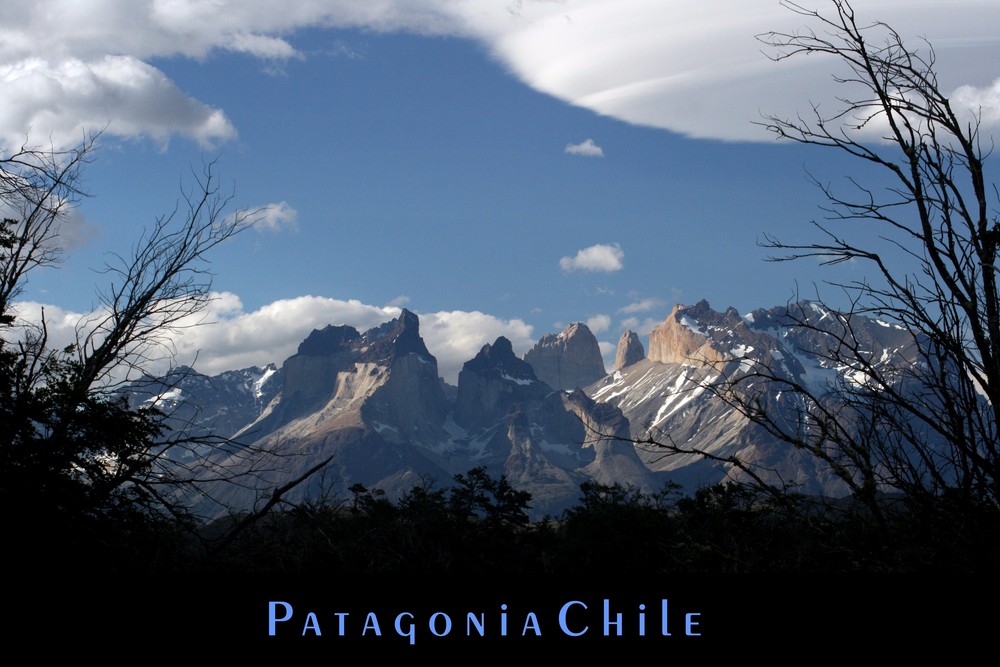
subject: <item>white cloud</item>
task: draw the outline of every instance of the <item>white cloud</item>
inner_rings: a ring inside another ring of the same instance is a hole
[[[243,52],[266,58],[292,57],[296,51],[283,37],[301,28],[367,28],[382,31],[408,31],[423,34],[458,34],[462,32],[460,20],[464,8],[445,0],[392,0],[360,3],[355,0],[288,0],[278,3],[261,0],[157,0],[141,2],[130,0],[37,0],[4,8],[0,13],[0,59],[11,60],[44,53],[59,57],[73,56],[88,57],[110,53],[125,53],[144,59],[179,55],[201,59],[215,49]]]
[[[611,324],[611,317],[605,314],[599,314],[591,317],[586,320],[586,325],[595,335],[608,330]]]
[[[299,343],[313,330],[330,325],[349,325],[363,331],[399,316],[400,308],[394,306],[376,307],[354,300],[347,301],[315,296],[304,296],[276,301],[249,312],[245,310],[242,300],[231,292],[216,293],[206,312],[186,323],[191,325],[175,333],[170,340],[171,349],[163,349],[148,368],[149,373],[162,373],[172,364],[193,365],[199,372],[212,375],[228,370],[272,363],[280,364],[296,352]],[[516,353],[522,354],[533,345],[532,327],[519,319],[506,320],[477,311],[440,311],[418,314],[421,334],[430,352],[437,358],[440,376],[454,384],[463,364],[475,356],[483,345],[502,335],[510,339]],[[80,323],[93,318],[93,314],[79,313],[35,302],[20,302],[16,305],[20,322],[39,322],[44,308],[50,343],[54,347],[62,347],[76,341],[76,329]]]
[[[241,212],[241,214],[248,215],[254,229],[259,231],[274,232],[285,230],[294,230],[298,228],[297,219],[297,211],[285,201],[271,203]]]
[[[576,270],[610,272],[621,270],[623,266],[624,253],[619,244],[615,243],[610,245],[606,244],[598,244],[579,250],[574,257],[564,257],[559,260],[560,267],[567,272]]]
[[[239,33],[233,35],[227,46],[233,51],[246,53],[264,59],[285,60],[295,57],[301,57],[291,44],[280,38],[254,34]]]
[[[100,226],[89,221],[72,202],[63,199],[55,202],[53,206],[59,209],[59,216],[55,219],[51,234],[46,235],[44,246],[49,250],[55,251],[60,257],[64,253],[86,245],[100,235]],[[0,201],[0,217],[17,221],[24,221],[26,212],[13,203]]]
[[[653,298],[646,298],[641,300],[631,303],[622,308],[617,312],[621,313],[630,314],[642,312],[647,312],[654,309],[663,307],[666,304],[664,300]]]
[[[967,85],[959,87],[951,96],[951,100],[955,107],[980,113],[980,121],[987,126],[1000,126],[1000,77],[989,86],[979,87]]]
[[[772,62],[755,36],[769,31],[796,32],[806,26],[807,18],[781,7],[778,2],[748,2],[744,0],[708,0],[686,3],[657,0],[581,0],[571,6],[533,3],[525,6],[519,21],[494,33],[491,44],[500,59],[530,86],[581,107],[629,122],[672,130],[689,136],[743,140],[765,140],[771,137],[753,123],[763,112],[792,117],[810,109],[810,101],[833,106],[839,87],[832,81],[832,59],[821,57]],[[937,47],[939,78],[946,91],[962,85],[983,85],[996,79],[1000,39],[992,28],[1000,22],[1000,3],[929,1],[916,8],[905,0],[881,0],[876,7],[856,2],[859,24],[882,20],[897,28],[908,44],[920,45],[923,35]],[[805,0],[804,6],[827,11],[832,3]]]
[[[497,337],[504,336],[510,340],[516,354],[521,355],[534,345],[531,326],[519,319],[504,320],[478,311],[440,311],[433,313],[419,313],[421,334],[430,352],[438,359],[439,374],[452,384],[457,382],[458,374],[465,362],[473,358],[485,344],[494,342]]]
[[[403,30],[425,34],[457,34],[460,25],[454,12],[441,9],[433,1],[405,0],[363,4],[349,0],[291,0],[279,3],[256,0],[156,0],[148,3],[131,0],[35,0],[29,3],[6,3],[0,11],[0,95],[5,101],[0,114],[0,142],[22,142],[27,133],[59,148],[76,144],[84,131],[104,130],[108,135],[130,138],[145,137],[163,144],[175,135],[188,137],[207,147],[233,138],[237,132],[225,114],[181,91],[162,71],[149,64],[149,59],[179,56],[202,59],[214,50],[237,52],[266,61],[268,71],[280,70],[280,63],[301,56],[285,36],[296,30],[311,27],[358,27],[379,30]]]
[[[186,136],[207,147],[235,136],[236,130],[222,111],[214,109],[187,96],[159,70],[130,56],[108,56],[92,60],[69,59],[53,62],[38,57],[0,65],[0,96],[5,100],[0,112],[0,140],[9,145],[20,145],[28,134],[36,141],[43,137],[57,148],[73,145],[86,133],[107,128],[108,133],[129,138],[148,137],[164,145],[174,133]]]
[[[275,64],[301,56],[291,41],[295,31],[306,28],[353,28],[469,38],[478,41],[508,70],[535,89],[606,116],[698,137],[767,141],[771,136],[751,123],[763,112],[792,117],[810,108],[808,103],[833,104],[836,90],[830,58],[799,58],[777,63],[768,60],[755,36],[770,30],[793,32],[802,28],[807,20],[773,1],[719,0],[668,2],[661,0],[590,0],[502,3],[492,0],[287,0],[281,3],[262,0],[151,0],[36,0],[4,4],[0,14],[0,89],[7,110],[0,116],[0,137],[22,136],[30,129],[34,136],[72,139],[79,125],[123,136],[147,136],[159,141],[177,133],[206,143],[227,139],[235,133],[224,113],[186,95],[149,63],[150,59],[179,56],[201,59],[216,49],[241,53]],[[859,23],[886,20],[912,45],[923,35],[936,47],[939,78],[944,91],[954,91],[964,106],[983,107],[983,121],[1000,125],[1000,101],[989,91],[998,74],[1000,3],[977,0],[932,0],[915,6],[908,0],[884,0],[857,5]],[[148,82],[131,91],[123,82],[99,84],[108,57],[129,63],[133,79],[144,68]],[[45,76],[23,72],[41,59],[45,64]],[[828,8],[830,3],[805,0],[806,7]],[[84,93],[76,84],[94,86]],[[125,100],[120,109],[112,100]]]
[[[575,155],[589,157],[604,157],[604,153],[602,148],[595,144],[593,140],[588,138],[584,142],[577,144],[567,144],[564,151],[565,153]]]
[[[194,365],[198,371],[212,375],[228,370],[274,362],[279,364],[295,352],[299,343],[314,329],[324,327],[328,324],[348,324],[364,330],[398,316],[399,308],[377,308],[354,300],[346,301],[310,296],[275,301],[251,312],[246,312],[240,298],[231,292],[213,293],[213,299],[205,311],[180,323],[181,328],[173,334],[162,349],[155,350],[145,371],[152,373],[162,373],[175,364]],[[19,321],[26,324],[40,322],[43,309],[51,348],[59,348],[77,342],[77,329],[98,318],[101,313],[81,313],[65,310],[57,306],[26,301],[15,304]]]
[[[15,303],[12,308],[16,317],[14,326],[28,325],[41,323],[44,315],[48,345],[53,349],[61,349],[76,342],[76,326],[88,315],[64,309],[50,304],[44,304],[33,301],[21,301]]]
[[[248,313],[236,294],[225,292],[217,294],[208,311],[202,325],[181,331],[174,337],[178,363],[193,364],[201,372],[211,375],[228,370],[269,363],[280,364],[295,352],[299,343],[313,330],[332,324],[347,324],[362,331],[397,317],[401,310],[391,307],[380,308],[352,300],[346,301],[314,296],[303,296],[275,301]]]
[[[385,305],[393,307],[401,307],[405,305],[410,302],[411,298],[407,295],[399,295],[391,300]]]

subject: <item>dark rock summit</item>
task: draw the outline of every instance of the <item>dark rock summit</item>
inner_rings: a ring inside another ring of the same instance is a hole
[[[345,325],[339,326],[329,325],[321,330],[313,330],[302,343],[298,346],[297,355],[308,356],[328,356],[349,349],[351,344],[360,338],[359,332],[353,327]]]
[[[455,422],[465,428],[475,430],[496,422],[503,418],[514,405],[542,397],[553,390],[538,380],[531,366],[514,354],[510,341],[501,335],[492,345],[484,345],[476,357],[465,363],[458,379],[458,390],[454,413]]]
[[[380,326],[365,332],[362,336],[359,345],[363,361],[370,362],[387,362],[393,359],[410,354],[416,354],[426,358],[433,358],[427,349],[419,332],[419,320],[415,314],[403,308],[399,317]]]
[[[520,359],[514,354],[511,342],[505,337],[499,336],[492,345],[484,345],[476,357],[464,364],[463,369],[482,375],[490,374],[508,378],[513,381],[522,381],[528,383],[535,381],[537,377],[531,365]]]

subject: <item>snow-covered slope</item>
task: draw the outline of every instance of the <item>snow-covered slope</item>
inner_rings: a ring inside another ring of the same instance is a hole
[[[848,337],[877,369],[903,368],[916,362],[916,341],[905,329],[862,317],[847,318],[810,302],[755,312],[742,316],[732,309],[717,313],[704,301],[690,307],[678,306],[650,333],[649,358],[619,370],[587,388],[592,399],[619,407],[630,423],[631,433],[643,460],[651,470],[673,472],[678,480],[692,484],[714,483],[737,473],[725,460],[733,456],[757,465],[762,476],[790,484],[807,493],[844,494],[845,486],[824,464],[785,444],[752,422],[719,395],[725,383],[743,378],[741,386],[759,392],[758,399],[776,414],[795,415],[803,406],[804,394],[792,390],[799,386],[815,397],[830,396],[840,383],[866,381],[859,369],[836,361],[835,344]],[[721,461],[710,461],[695,452],[704,452]]]

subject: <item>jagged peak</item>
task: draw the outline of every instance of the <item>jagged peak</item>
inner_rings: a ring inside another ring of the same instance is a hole
[[[354,327],[347,325],[329,325],[321,329],[313,330],[299,346],[296,356],[315,357],[325,357],[346,354],[345,359],[364,362],[370,362],[382,365],[391,364],[395,358],[412,354],[416,354],[431,362],[437,362],[426,347],[419,333],[419,319],[413,312],[404,309],[397,318],[389,321],[360,333]]]
[[[706,318],[713,319],[724,315],[728,316],[731,311],[738,316],[737,311],[731,306],[722,313],[714,310],[706,299],[702,299],[694,304],[675,304],[667,319],[679,319],[681,317],[686,317],[695,319]]]
[[[676,304],[667,317],[664,323],[675,321],[679,323],[700,323],[733,326],[744,319],[732,305],[721,312],[714,310],[707,300],[703,299],[692,305]],[[689,328],[697,329],[697,326],[693,327],[689,324]]]
[[[614,370],[618,370],[636,363],[645,358],[645,350],[637,334],[630,329],[626,329],[620,338],[616,350]]]
[[[491,348],[496,356],[505,356],[514,357],[514,355],[511,341],[503,336],[499,336],[494,342],[492,346],[486,345],[483,349]]]
[[[463,369],[479,374],[494,371],[513,380],[536,380],[536,376],[530,364],[518,358],[513,351],[512,344],[506,337],[500,336],[491,344],[484,345],[473,359],[464,364]]]
[[[692,305],[677,304],[665,320],[650,332],[648,356],[652,360],[667,363],[689,363],[693,361],[717,361],[725,358],[726,342],[734,338],[738,329],[745,330],[746,322],[732,306],[721,313],[713,310],[707,300],[703,299]]]
[[[419,316],[404,308],[397,318],[365,332],[361,337],[361,342],[363,358],[370,361],[382,361],[409,354],[417,354],[428,359],[433,359],[424,342],[419,332]]]

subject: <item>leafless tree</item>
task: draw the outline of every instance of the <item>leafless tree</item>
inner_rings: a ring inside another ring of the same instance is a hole
[[[57,263],[60,255],[58,244],[60,226],[68,209],[81,195],[79,184],[81,172],[96,144],[97,136],[86,137],[76,148],[64,150],[51,149],[47,151],[25,145],[7,155],[0,154],[0,210],[5,222],[3,229],[3,261],[0,265],[0,312],[7,317],[10,303],[22,291],[28,275],[33,269]]]
[[[33,269],[59,261],[58,235],[65,213],[79,195],[80,172],[96,146],[94,137],[68,152],[22,149],[9,156],[0,156],[0,202],[10,216],[0,227],[0,461],[0,497],[53,514],[96,514],[123,503],[182,515],[191,496],[182,492],[189,484],[241,477],[245,482],[276,462],[223,438],[194,433],[169,420],[154,402],[135,408],[116,390],[126,380],[149,370],[151,362],[170,358],[172,337],[181,328],[195,326],[211,298],[212,276],[208,262],[209,251],[254,224],[254,212],[223,213],[231,196],[221,190],[212,164],[206,164],[173,213],[159,218],[141,234],[128,254],[112,256],[103,273],[107,285],[98,291],[98,307],[77,325],[75,344],[61,348],[51,346],[46,322],[18,322],[15,303]],[[238,471],[216,464],[222,460],[239,462]],[[288,488],[287,484],[272,495],[272,506]]]
[[[245,212],[224,216],[223,211],[230,198],[221,195],[212,165],[208,163],[179,208],[169,215],[157,219],[137,240],[129,256],[117,256],[104,268],[110,284],[98,292],[99,306],[95,315],[78,328],[78,356],[82,366],[81,382],[91,385],[101,381],[113,370],[125,367],[142,371],[156,351],[169,348],[171,337],[177,330],[197,323],[193,317],[205,309],[211,298],[211,279],[206,256],[215,247],[248,227],[252,222],[252,213]]]
[[[826,218],[813,224],[819,239],[796,243],[767,236],[762,244],[775,251],[774,261],[812,258],[827,266],[849,262],[868,268],[866,279],[832,284],[850,296],[851,306],[820,324],[799,306],[789,306],[787,325],[807,329],[825,341],[826,365],[840,369],[840,380],[820,391],[764,365],[734,374],[732,364],[718,367],[727,374],[714,390],[780,441],[823,462],[877,518],[883,515],[887,497],[901,497],[915,508],[961,507],[952,517],[970,508],[995,508],[1000,500],[997,418],[1000,407],[1000,295],[996,278],[1000,227],[995,208],[996,187],[988,183],[985,165],[992,145],[982,135],[978,115],[955,108],[940,87],[930,44],[906,45],[898,32],[884,23],[862,19],[847,0],[830,0],[824,12],[786,1],[782,4],[809,24],[801,32],[771,32],[759,36],[777,61],[824,53],[845,69],[835,79],[840,88],[839,108],[829,111],[817,104],[806,117],[766,117],[761,124],[778,137],[848,155],[875,171],[871,182],[850,174],[841,188],[817,182],[826,200]],[[873,317],[912,334],[912,355],[906,364],[884,364],[860,332],[858,316]],[[768,399],[768,388],[787,392],[781,406]],[[753,468],[748,462],[737,460],[736,467]],[[877,246],[870,239],[878,237],[886,244]]]

